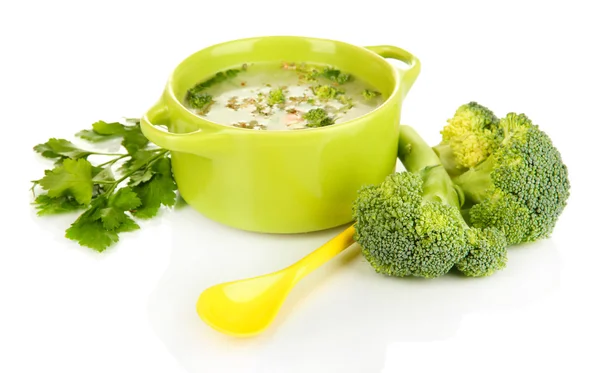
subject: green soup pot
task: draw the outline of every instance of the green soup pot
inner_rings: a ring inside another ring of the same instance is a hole
[[[159,100],[141,119],[141,128],[145,136],[156,145],[171,151],[173,175],[182,198],[197,211],[214,221],[243,230],[267,233],[302,233],[336,227],[352,221],[352,204],[361,186],[382,182],[386,176],[395,171],[402,101],[420,73],[420,62],[415,56],[398,47],[382,46],[361,47],[338,41],[306,37],[270,36],[237,40],[211,46],[193,54],[180,63],[172,73]],[[384,103],[371,112],[358,118],[324,127],[295,130],[250,130],[212,122],[185,109],[184,100],[187,90],[200,81],[228,68],[238,68],[244,63],[267,62],[281,63],[283,61],[329,64],[369,82],[381,92],[386,99]],[[403,61],[403,68],[394,67],[386,58]]]

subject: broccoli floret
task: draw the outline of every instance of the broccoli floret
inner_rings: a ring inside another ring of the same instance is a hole
[[[314,128],[317,127],[321,127],[331,125],[335,122],[334,118],[328,115],[327,111],[322,108],[316,108],[310,110],[303,115],[303,117],[307,122],[306,126]]]
[[[565,207],[570,193],[570,186],[567,167],[563,162],[559,151],[553,144],[549,136],[536,125],[524,114],[509,113],[499,123],[496,132],[498,140],[496,149],[481,163],[460,175],[453,178],[454,183],[462,189],[466,199],[466,213],[471,224],[475,227],[494,227],[503,232],[509,245],[525,242],[530,242],[549,237],[558,219]]]
[[[463,172],[467,169],[475,166],[487,158],[495,148],[498,142],[497,133],[497,127],[500,121],[491,110],[475,102],[471,102],[462,105],[456,110],[453,117],[447,120],[447,125],[441,130],[442,141],[433,148],[441,159],[444,166],[451,175],[456,175]]]
[[[466,239],[468,250],[467,255],[456,263],[456,268],[466,276],[475,277],[481,277],[488,276],[497,271],[505,268],[507,261],[507,244],[505,236],[498,230],[494,228],[486,228],[484,229],[469,229],[466,234]]]
[[[356,233],[355,238],[361,247],[362,254],[376,272],[391,276],[416,276],[428,278],[438,277],[448,272],[457,260],[466,254],[464,232],[457,209],[444,203],[431,201],[423,196],[423,180],[419,174],[404,172],[388,176],[384,182],[376,186],[369,186],[361,189],[354,205],[354,214]]]
[[[190,93],[187,98],[189,106],[202,112],[207,112],[214,102],[212,95],[205,93]]]
[[[345,91],[334,87],[329,85],[317,85],[319,86],[312,87],[313,94],[320,100],[325,101],[336,98],[336,96],[340,95],[345,93]]]
[[[352,97],[349,97],[343,94],[337,97],[337,101],[343,105],[348,106],[349,108],[353,106],[352,99]]]
[[[359,243],[363,255],[376,272],[397,277],[411,276],[434,278],[445,274],[460,260],[466,257],[470,250],[474,253],[476,249],[484,249],[488,246],[502,246],[505,242],[488,235],[466,235],[471,229],[463,218],[460,211],[462,196],[453,184],[451,179],[434,152],[415,130],[408,126],[401,124],[398,155],[406,170],[389,175],[381,184],[365,186],[359,190],[358,196],[353,205],[353,214],[356,232],[355,239]],[[477,237],[483,237],[483,242],[479,245]]]
[[[320,75],[327,79],[328,79],[335,82],[339,84],[343,84],[347,82],[351,79],[351,75],[347,73],[342,73],[340,70],[329,67],[325,67]]]
[[[202,114],[206,114],[214,102],[212,95],[203,92],[210,87],[218,83],[220,83],[228,79],[236,77],[239,73],[247,69],[247,65],[243,64],[241,69],[230,69],[218,72],[210,78],[196,84],[186,92],[186,101],[190,107],[198,110]]]
[[[298,65],[294,65],[284,64],[284,68],[288,69],[292,68],[296,70],[301,81],[308,81],[315,82],[322,78],[333,82],[337,85],[342,85],[349,81],[351,81],[353,77],[349,74],[328,66],[324,67],[314,66],[309,66],[303,63]]]
[[[381,95],[381,93],[380,92],[367,89],[362,90],[362,94],[363,98],[367,101],[369,101]]]
[[[277,104],[281,104],[285,103],[285,96],[282,89],[280,88],[276,88],[278,89],[272,89],[269,93],[267,100],[267,105],[272,106]]]

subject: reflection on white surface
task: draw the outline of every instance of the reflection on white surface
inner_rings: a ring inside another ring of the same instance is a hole
[[[275,321],[267,331],[257,337],[238,339],[218,333],[202,322],[194,311],[197,297],[207,287],[222,282],[256,276],[283,268],[296,261],[342,231],[344,227],[303,235],[265,235],[239,231],[214,223],[186,207],[172,218],[173,250],[169,267],[150,298],[149,311],[153,328],[169,350],[190,373],[229,370],[243,372],[305,372],[309,367],[312,372],[380,372],[384,367],[388,347],[396,343],[422,341],[442,341],[453,337],[460,331],[462,319],[470,314],[492,318],[501,310],[524,307],[549,295],[559,286],[559,261],[556,248],[551,240],[510,249],[508,268],[489,277],[479,279],[465,278],[452,273],[438,279],[388,278],[375,273],[359,254],[357,244],[302,280],[289,295]]]

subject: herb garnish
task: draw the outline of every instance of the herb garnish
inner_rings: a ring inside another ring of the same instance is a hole
[[[206,114],[213,102],[212,96],[202,92],[206,89],[216,84],[235,77],[241,72],[247,70],[247,65],[245,64],[239,69],[227,69],[227,70],[218,72],[210,78],[195,85],[187,91],[186,100],[191,108],[199,109],[201,114]]]
[[[101,252],[119,240],[119,234],[136,230],[141,228],[133,218],[145,219],[153,217],[157,214],[161,206],[173,206],[176,201],[176,185],[171,172],[170,153],[166,150],[152,146],[142,133],[137,119],[127,119],[125,123],[97,121],[91,128],[78,132],[75,136],[92,143],[99,143],[114,139],[121,138],[121,144],[127,153],[106,153],[84,149],[67,140],[52,138],[46,142],[35,146],[34,150],[44,157],[55,161],[54,168],[45,170],[43,178],[33,181],[34,203],[39,216],[84,210],[66,231],[66,237],[92,249]],[[93,156],[107,156],[110,160],[94,165],[87,159]],[[38,186],[43,193],[35,193]]]

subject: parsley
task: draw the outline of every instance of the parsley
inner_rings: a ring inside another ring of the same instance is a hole
[[[43,216],[84,210],[66,231],[65,237],[75,241],[82,245],[101,252],[119,241],[119,234],[141,229],[135,219],[147,219],[156,216],[162,206],[172,207],[177,203],[176,185],[171,172],[170,153],[166,150],[152,146],[142,133],[137,119],[127,119],[125,123],[97,121],[91,128],[78,132],[76,136],[90,143],[99,143],[120,138],[120,144],[127,153],[107,153],[84,149],[67,140],[52,138],[44,143],[34,146],[33,150],[46,158],[54,160],[54,168],[45,170],[44,175],[41,179],[33,181],[34,199],[33,203],[39,216]],[[110,158],[103,163],[94,164],[88,159],[92,156],[101,156]],[[41,188],[42,194],[35,195],[35,187]]]
[[[247,65],[243,63],[241,69],[228,69],[224,71],[217,72],[216,74],[209,78],[196,84],[186,92],[186,100],[189,106],[195,109],[198,109],[200,114],[207,114],[214,102],[213,98],[210,94],[204,93],[206,89],[218,83],[220,83],[226,80],[234,78],[240,73],[247,70]]]
[[[93,189],[92,176],[92,166],[90,162],[85,159],[76,159],[66,158],[62,164],[47,172],[43,179],[39,179],[39,184],[44,189],[48,191],[47,195],[52,198],[53,197],[71,196],[80,204],[86,205],[91,203]]]

